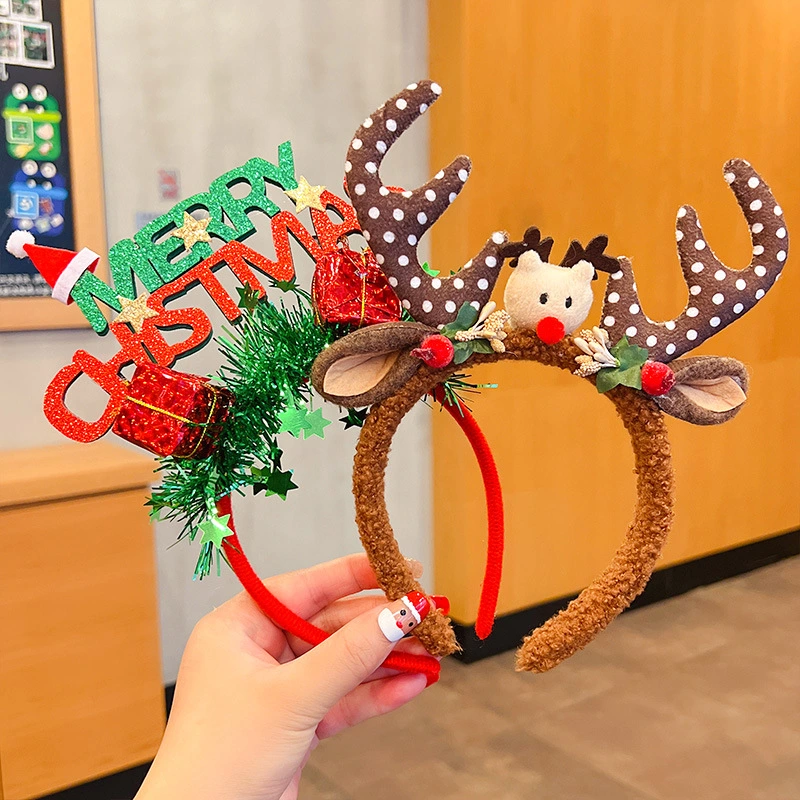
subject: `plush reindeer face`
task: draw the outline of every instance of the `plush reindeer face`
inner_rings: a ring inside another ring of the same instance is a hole
[[[441,384],[464,366],[508,359],[512,363],[528,360],[564,369],[589,380],[614,403],[631,438],[637,472],[637,501],[634,519],[611,565],[565,610],[528,636],[519,654],[518,669],[547,670],[586,645],[644,589],[666,539],[672,516],[672,474],[664,413],[700,425],[724,423],[738,412],[747,396],[748,378],[744,365],[729,357],[682,357],[755,306],[779,278],[789,249],[782,211],[765,182],[745,160],[731,160],[724,173],[751,230],[753,259],[747,268],[735,271],[721,264],[705,241],[694,209],[684,205],[677,214],[678,255],[690,298],[685,310],[671,321],[655,322],[642,311],[630,260],[605,255],[606,237],[596,237],[585,248],[573,241],[559,266],[548,262],[553,242],[529,227],[521,242],[508,242],[506,234],[494,232],[477,255],[449,277],[434,275],[420,265],[416,250],[420,238],[454,201],[469,176],[470,160],[461,155],[418,190],[397,192],[384,186],[378,172],[390,145],[439,97],[439,85],[426,81],[410,85],[366,119],[352,140],[345,165],[346,185],[364,235],[402,305],[414,320],[369,326],[340,338],[318,356],[312,370],[312,383],[321,395],[344,407],[371,406],[359,439],[354,470],[357,521],[363,542],[383,589],[395,598],[417,587],[395,543],[383,496],[383,475],[392,438],[403,416],[426,394],[442,398]],[[415,631],[430,652],[443,655],[455,650],[454,636],[444,620],[431,616]],[[597,271],[609,273],[600,325],[573,337],[563,335],[582,324],[592,304],[591,283]],[[515,267],[505,291],[506,312],[491,312],[490,296],[505,258]],[[425,366],[415,353],[434,351],[420,342],[447,338],[453,360]],[[467,434],[476,450],[489,448],[473,430]]]
[[[520,254],[517,266],[509,278],[504,295],[505,307],[511,318],[512,325],[516,328],[536,329],[542,320],[552,318],[561,323],[565,332],[575,331],[585,320],[593,302],[592,282],[596,269],[588,262],[582,259],[570,269],[545,262],[534,249]]]

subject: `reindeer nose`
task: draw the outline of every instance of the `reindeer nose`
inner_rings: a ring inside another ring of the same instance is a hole
[[[545,317],[537,323],[536,332],[541,341],[548,345],[553,345],[565,337],[565,326],[560,320],[554,317]]]

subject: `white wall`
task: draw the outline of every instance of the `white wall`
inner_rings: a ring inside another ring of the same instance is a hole
[[[329,3],[310,0],[95,0],[108,234],[110,244],[134,233],[136,211],[163,213],[171,203],[157,199],[157,169],[179,169],[182,197],[205,189],[216,176],[256,155],[273,160],[279,142],[293,141],[297,172],[340,193],[346,145],[360,121],[391,94],[427,73],[426,0],[338,0]],[[285,503],[276,498],[248,498],[236,503],[238,527],[256,568],[265,576],[323,561],[359,549],[349,486],[356,433],[336,423],[327,429],[325,439],[286,443],[286,462],[300,487]],[[89,332],[0,334],[0,366],[12,380],[0,381],[0,448],[37,446],[61,441],[42,416],[40,400],[47,382],[79,346],[99,355],[111,355],[116,345]],[[164,681],[174,680],[183,645],[196,619],[238,590],[232,574],[191,582],[196,547],[184,542],[168,550],[178,530],[167,524],[156,525]],[[421,406],[406,420],[393,452],[389,473],[388,503],[404,552],[423,561],[430,576],[431,557],[429,411]],[[410,131],[387,162],[386,181],[414,187],[428,178],[426,130]],[[202,373],[213,370],[219,362],[214,347],[179,363],[177,368]],[[192,291],[186,302],[209,310],[216,325],[223,320],[199,290]],[[307,286],[314,266],[297,251],[300,280]],[[270,253],[269,236],[247,240]],[[338,410],[328,405],[325,416],[336,419]]]

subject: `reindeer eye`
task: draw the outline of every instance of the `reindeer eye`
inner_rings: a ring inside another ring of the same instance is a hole
[[[571,307],[572,303],[572,298],[568,296],[565,301],[565,306],[568,310]]]
[[[541,304],[546,304],[548,301],[548,294],[543,292],[540,296],[539,300]]]

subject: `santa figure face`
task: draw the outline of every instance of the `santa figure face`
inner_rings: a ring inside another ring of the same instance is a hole
[[[410,633],[416,622],[410,610],[406,608],[401,608],[393,614],[396,626],[402,631],[403,635]]]
[[[397,641],[410,633],[419,625],[431,608],[429,600],[420,592],[412,591],[407,595],[391,604],[380,612],[378,619],[379,627],[389,641]]]

